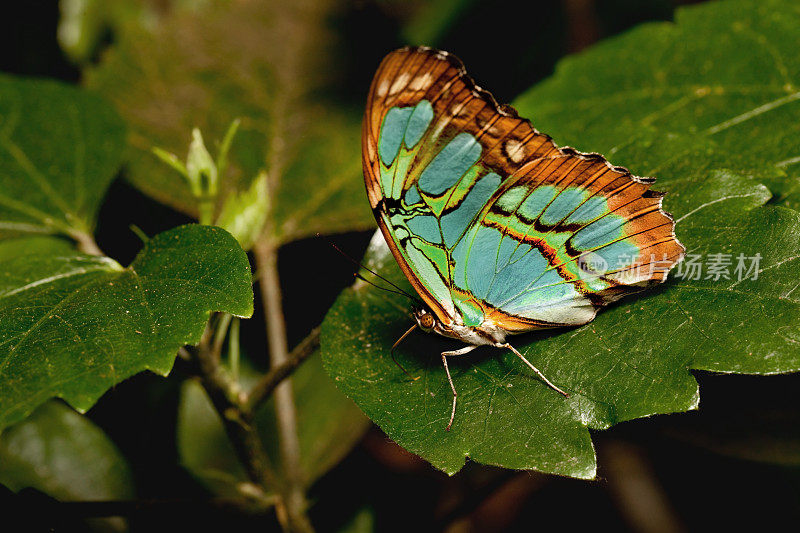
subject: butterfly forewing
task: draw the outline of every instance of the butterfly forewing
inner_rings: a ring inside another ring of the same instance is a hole
[[[556,145],[508,106],[501,106],[467,76],[460,62],[449,54],[425,48],[404,48],[388,55],[378,69],[370,89],[363,129],[363,161],[368,195],[377,220],[401,268],[424,301],[444,324],[480,325],[488,321],[510,332],[590,322],[599,307],[631,292],[664,280],[669,269],[683,257],[683,248],[675,238],[673,220],[661,210],[661,194],[648,190],[652,179],[634,178],[625,168],[614,167],[598,154],[584,154]]]

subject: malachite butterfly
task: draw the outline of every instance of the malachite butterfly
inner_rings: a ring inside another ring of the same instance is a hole
[[[454,394],[449,429],[455,413],[456,393],[447,365],[447,356],[464,354],[482,344],[512,350],[553,389],[564,394],[505,340],[506,336],[538,329],[580,325],[591,321],[601,307],[624,296],[665,281],[669,270],[683,258],[685,249],[675,237],[673,218],[661,209],[663,194],[648,189],[655,179],[634,176],[624,168],[611,165],[603,156],[558,146],[508,106],[498,104],[491,94],[477,86],[454,55],[424,47],[406,47],[390,53],[379,66],[369,92],[362,132],[363,165],[367,194],[376,219],[393,255],[425,305],[414,311],[415,327],[468,343],[464,348],[441,355]]]

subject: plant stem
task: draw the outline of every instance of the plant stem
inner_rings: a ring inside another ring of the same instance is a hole
[[[276,386],[274,391],[279,444],[286,488],[285,503],[289,529],[293,531],[314,531],[305,512],[307,507],[303,486],[296,412],[291,379],[285,379]],[[281,293],[277,262],[277,245],[268,237],[263,236],[255,245],[253,250],[256,261],[259,282],[264,309],[271,364],[273,369],[279,368],[289,360]]]
[[[240,371],[240,322],[239,318],[235,318],[230,325],[229,340],[228,362],[234,380],[239,381]]]
[[[214,203],[212,199],[201,199],[198,204],[199,210],[199,223],[205,225],[213,225]]]
[[[218,319],[212,347],[212,352],[217,358],[219,360],[227,333],[232,320],[232,315],[228,313],[220,313]]]
[[[298,368],[300,364],[313,354],[315,350],[319,347],[320,337],[320,327],[318,326],[312,330],[306,338],[288,355],[288,359],[280,366],[272,368],[268,373],[261,377],[248,394],[246,405],[249,413],[254,414],[258,408],[273,392],[278,385]]]
[[[244,411],[238,384],[232,381],[219,364],[219,360],[208,348],[207,342],[201,342],[191,359],[197,362],[202,384],[221,420],[237,456],[251,481],[266,490],[275,489],[280,487],[256,430],[247,420]]]
[[[79,251],[89,255],[103,256],[104,254],[97,244],[92,234],[85,231],[76,231],[71,233],[71,237],[77,242]]]

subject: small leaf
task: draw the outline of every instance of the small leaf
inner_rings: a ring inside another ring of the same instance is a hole
[[[214,196],[216,192],[218,179],[216,163],[206,148],[200,130],[195,127],[192,131],[192,140],[189,147],[186,166],[186,172],[192,192],[197,197]]]
[[[216,161],[217,170],[222,176],[227,166],[229,153],[232,143],[241,124],[241,119],[236,118],[230,124],[220,144]]]
[[[438,354],[459,345],[435,336],[416,333],[396,350],[398,362],[420,380],[412,381],[391,361],[390,347],[411,323],[408,302],[360,282],[341,294],[322,326],[322,353],[326,368],[338,384],[393,440],[450,474],[458,471],[467,457],[483,463],[591,479],[597,469],[589,429],[599,430],[635,418],[698,408],[699,391],[690,369],[761,374],[800,371],[798,279],[800,275],[800,212],[780,207],[764,207],[772,192],[755,178],[786,187],[782,193],[791,197],[793,165],[786,164],[800,149],[796,132],[800,109],[795,53],[784,47],[800,39],[800,18],[787,1],[743,2],[732,0],[680,10],[676,24],[648,24],[561,63],[553,77],[521,97],[518,108],[558,140],[605,153],[615,163],[627,163],[637,175],[658,175],[655,190],[667,190],[664,207],[676,217],[678,238],[706,263],[720,253],[731,262],[726,277],[677,275],[663,286],[605,309],[587,326],[516,336],[510,341],[552,381],[572,394],[566,400],[542,384],[512,353],[487,347],[449,361],[459,400],[452,432],[445,431],[452,397]],[[368,266],[405,288],[411,289],[379,235],[367,253]],[[748,276],[735,270],[739,256],[755,267]]]
[[[188,180],[189,178],[187,169],[185,164],[174,154],[158,147],[153,147],[151,150],[154,155],[164,163],[172,168],[177,172]]]
[[[38,407],[28,419],[5,430],[0,438],[0,482],[15,492],[30,486],[62,501],[91,500],[128,500],[134,497],[133,477],[128,463],[102,430],[85,417],[58,401],[50,401]]]
[[[98,96],[83,90],[52,81],[19,79],[0,74],[0,236],[23,233],[60,233],[64,234],[87,233],[93,229],[98,208],[107,188],[121,165],[125,134],[124,124],[111,107]]]
[[[357,407],[337,390],[324,371],[319,355],[313,355],[292,376],[298,415],[298,432],[305,483],[309,486],[337,463],[354,447],[368,427],[368,422]],[[182,464],[218,494],[232,496],[236,494],[235,485],[249,481],[236,458],[217,415],[200,385],[195,382],[186,382],[182,392],[178,424],[178,445]],[[268,445],[268,452],[274,464],[279,464],[279,457],[274,403],[270,401],[263,405],[256,416],[256,425],[261,436]],[[257,374],[250,370],[244,373],[243,381],[248,387],[254,383]]]
[[[198,341],[211,310],[225,311],[238,316],[249,316],[254,308],[248,259],[231,235],[219,228],[202,226],[183,226],[158,235],[149,241],[130,266],[124,269],[110,258],[82,255],[66,248],[63,241],[48,236],[0,242],[0,428],[21,420],[37,406],[54,396],[63,398],[79,411],[85,411],[110,387],[132,375],[146,369],[165,375],[171,370],[178,347]]]
[[[227,197],[217,220],[216,225],[229,231],[239,242],[243,249],[249,250],[260,235],[269,214],[269,197],[267,176],[265,172],[261,172],[256,177],[249,189],[239,193],[232,193]]]

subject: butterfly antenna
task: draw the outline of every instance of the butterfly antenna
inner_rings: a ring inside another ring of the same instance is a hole
[[[408,294],[389,288],[381,286],[369,280],[356,271],[353,276],[378,289],[391,293],[400,295],[405,297],[409,297]]]
[[[414,381],[419,380],[420,376],[415,377],[411,376],[409,372],[399,363],[395,357],[394,352],[396,348],[417,326],[417,324],[413,324],[393,345],[390,350],[390,355],[394,363],[410,378]]]
[[[378,288],[401,294],[415,302],[419,300],[410,294],[409,294],[397,285],[351,257],[340,249],[336,244],[329,240],[328,243],[338,252],[355,265],[367,271],[396,289],[396,291],[392,291],[376,285],[367,280],[359,274],[356,274],[356,276],[368,283]],[[320,236],[319,232],[316,236]]]

